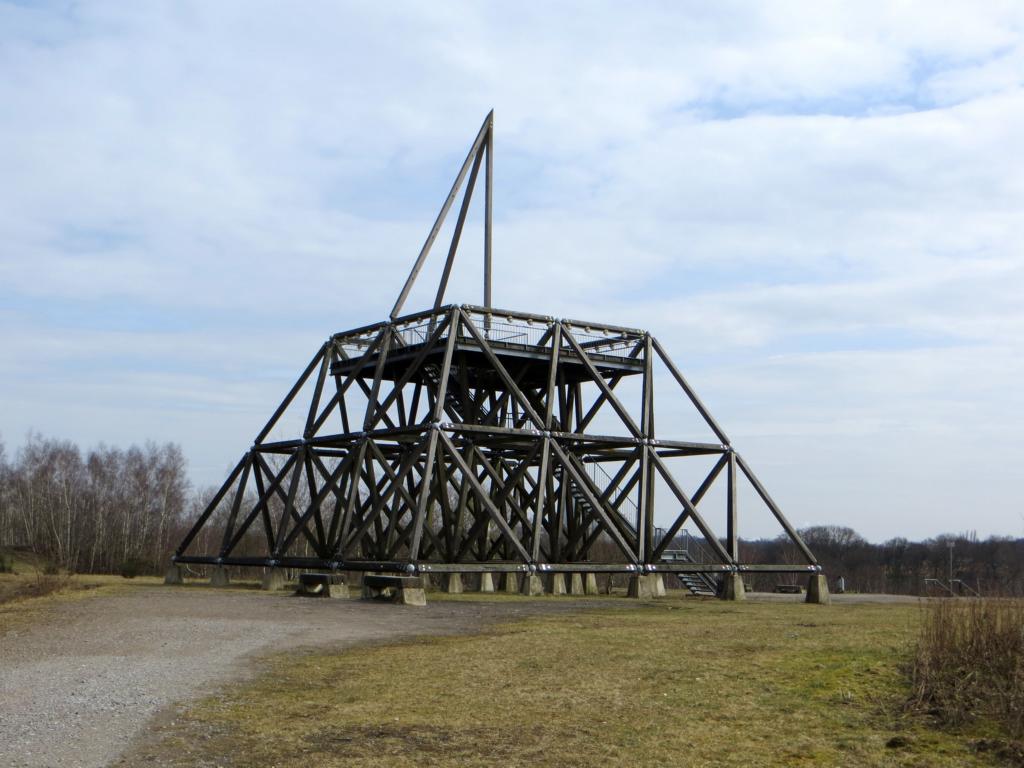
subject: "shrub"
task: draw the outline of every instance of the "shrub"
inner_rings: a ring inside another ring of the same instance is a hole
[[[45,596],[59,592],[74,585],[69,576],[65,575],[47,575],[36,569],[33,579],[20,580],[14,582],[13,588],[0,592],[0,603]]]
[[[14,573],[14,565],[13,556],[11,555],[0,552],[0,573]]]
[[[148,564],[143,560],[136,558],[130,558],[122,563],[118,571],[122,577],[130,579],[148,572],[149,568]]]
[[[1017,599],[991,598],[974,599],[960,598],[933,601],[927,606],[910,669],[913,688],[912,704],[937,716],[945,724],[956,725],[981,717],[998,721],[1012,738],[1024,738],[1024,601]]]

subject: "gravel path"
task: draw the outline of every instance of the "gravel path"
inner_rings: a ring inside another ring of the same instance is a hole
[[[475,630],[489,621],[565,609],[577,601],[499,602],[434,602],[422,609],[352,600],[315,600],[295,598],[283,593],[151,586],[133,588],[131,592],[56,604],[46,616],[23,629],[0,630],[0,766],[43,768],[101,768],[117,758],[144,730],[148,720],[171,704],[209,692],[217,684],[252,671],[246,657],[291,648],[321,646],[343,647],[358,643],[412,635],[456,633]]]

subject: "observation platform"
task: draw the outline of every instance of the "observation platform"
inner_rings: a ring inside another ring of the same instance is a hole
[[[547,386],[554,352],[554,317],[468,305],[448,305],[438,308],[332,335],[332,340],[341,358],[332,363],[331,374],[341,376],[355,375],[366,380],[374,379],[387,340],[387,352],[381,368],[382,381],[398,381],[409,369],[410,363],[423,355],[417,380],[427,384],[432,371],[440,371],[450,334],[452,313],[461,310],[464,320],[455,324],[458,329],[452,352],[454,369],[466,377],[464,384],[469,387],[503,391],[503,383],[489,356],[493,354],[520,388],[528,390]],[[643,374],[643,346],[647,334],[642,330],[583,321],[561,320],[563,332],[558,351],[558,370],[561,384],[593,380],[587,366],[577,350],[577,345],[600,376],[607,379]],[[390,327],[390,334],[381,334]]]

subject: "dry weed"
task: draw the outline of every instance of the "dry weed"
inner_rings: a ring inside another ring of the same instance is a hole
[[[961,599],[937,600],[926,606],[910,671],[913,685],[912,704],[935,715],[944,723],[958,725],[980,718],[992,719],[1001,723],[1012,738],[1024,738],[1024,600],[1004,598]]]

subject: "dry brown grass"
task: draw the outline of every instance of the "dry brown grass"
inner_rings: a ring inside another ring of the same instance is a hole
[[[162,581],[154,577],[137,578],[129,582],[119,576],[109,575],[79,575],[60,572],[48,573],[44,563],[22,557],[15,560],[13,572],[0,573],[0,633],[24,626],[34,621],[51,608],[65,601],[105,594],[113,594],[130,589],[134,586],[158,584]]]
[[[71,577],[66,574],[50,574],[37,571],[32,577],[19,580],[11,580],[3,591],[0,591],[0,603],[48,596],[68,588],[72,584]]]
[[[366,768],[416,766],[991,766],[996,757],[973,747],[981,731],[941,732],[901,708],[907,692],[901,666],[921,618],[917,607],[893,605],[808,606],[797,604],[733,604],[672,598],[647,605],[623,602],[623,606],[526,620],[471,636],[437,638],[331,653],[291,653],[264,660],[258,678],[230,687],[182,712],[127,764],[253,766],[362,766]]]
[[[29,553],[14,553],[0,552],[5,562],[5,568],[0,571],[0,605],[49,596],[73,586],[71,577],[50,566],[48,562]]]
[[[1019,739],[1024,738],[1024,601],[1017,599],[985,598],[979,599],[962,598],[933,601],[926,607],[910,671],[913,684],[912,704],[937,716],[944,723],[958,725],[981,718],[1001,723],[1008,737]]]

